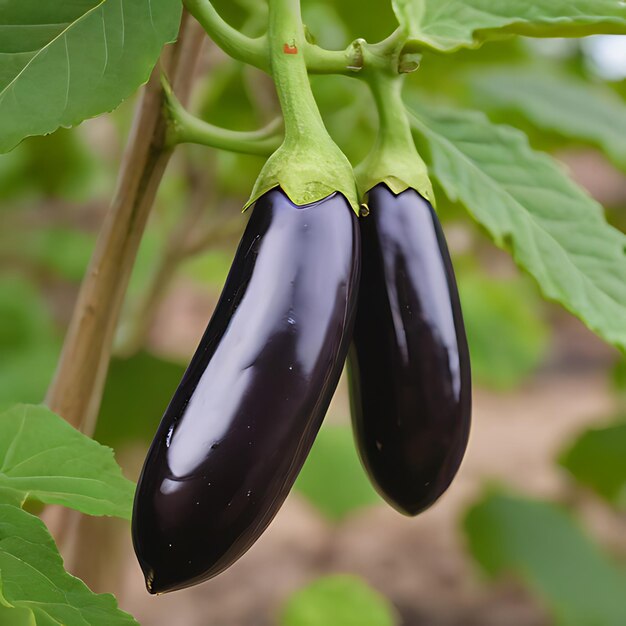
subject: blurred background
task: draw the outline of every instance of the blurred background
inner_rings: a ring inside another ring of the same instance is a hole
[[[561,308],[544,301],[532,280],[518,272],[508,255],[495,248],[464,211],[437,190],[438,209],[454,259],[471,350],[474,380],[473,430],[466,459],[451,489],[431,510],[411,520],[384,505],[368,484],[351,442],[348,389],[342,380],[310,457],[288,501],[261,540],[233,568],[206,584],[158,598],[148,596],[133,553],[127,524],[109,519],[83,518],[77,527],[73,571],[97,591],[110,591],[143,625],[232,626],[308,625],[306,613],[345,603],[349,617],[327,626],[402,624],[409,626],[547,626],[551,624],[590,626],[586,610],[606,616],[595,626],[618,626],[625,610],[626,517],[626,367],[620,356]],[[155,428],[211,316],[247,218],[241,211],[263,160],[192,146],[178,148],[160,189],[127,295],[95,438],[113,448],[128,478],[136,479]],[[42,400],[52,375],[77,293],[113,190],[135,102],[132,98],[112,113],[48,136],[28,139],[0,160],[0,406]],[[407,80],[411,96],[484,111],[494,121],[524,129],[534,148],[550,152],[606,209],[608,220],[623,231],[626,223],[626,37],[600,36],[578,41],[510,39],[448,57],[425,53],[419,70]],[[273,85],[263,74],[229,60],[207,40],[190,108],[212,123],[243,130],[257,128],[277,115]],[[344,77],[313,77],[314,90],[330,132],[355,165],[365,156],[375,136],[376,114],[365,85]],[[357,36],[376,41],[395,29],[393,14],[385,2],[364,8],[359,1],[304,1],[305,23],[321,45],[339,50]],[[265,19],[255,2],[220,3],[227,18],[253,35]],[[566,132],[586,118],[588,133]]]

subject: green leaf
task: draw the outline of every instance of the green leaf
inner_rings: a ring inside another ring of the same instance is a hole
[[[398,623],[393,608],[386,599],[356,576],[336,575],[319,579],[291,596],[284,607],[279,622],[281,626],[393,626]]]
[[[62,126],[67,127],[114,108],[147,80],[164,44],[175,39],[180,19],[181,3],[176,0],[75,0],[71,2],[42,2],[38,0],[5,0],[2,5],[2,21],[0,25],[0,152],[7,152],[26,136],[47,134]]]
[[[83,582],[64,571],[62,559],[42,520],[12,505],[0,504],[0,626],[139,626],[130,615],[119,610],[115,598],[109,594],[93,594]]]
[[[44,406],[18,405],[0,414],[0,488],[19,494],[22,501],[31,498],[47,504],[60,504],[90,515],[108,515],[130,519],[134,489],[133,483],[124,478],[114,459],[112,450],[104,447],[82,434]]]
[[[488,495],[470,510],[464,522],[470,548],[474,556],[491,576],[505,572],[516,574],[533,592],[542,598],[553,614],[556,626],[616,626],[626,623],[626,578],[616,566],[584,533],[566,512],[553,504],[524,499],[501,493],[494,493]]]
[[[326,425],[321,428],[305,464],[295,484],[297,490],[301,493],[331,520],[338,521],[357,509],[381,502],[366,476],[358,458],[351,430],[347,427]]]
[[[601,207],[566,176],[562,168],[549,156],[532,150],[524,134],[510,127],[494,125],[481,113],[440,108],[435,109],[419,104],[418,116],[412,116],[414,128],[426,142],[424,154],[433,175],[451,200],[461,202],[478,223],[484,226],[497,245],[510,250],[516,263],[535,277],[545,297],[560,303],[605,340],[624,350],[626,341],[626,237],[606,222]]]
[[[621,0],[505,0],[391,0],[399,23],[404,26],[410,37],[405,50],[427,48],[441,51],[452,52],[463,47],[478,47],[486,40],[513,34],[537,37],[579,37],[599,33],[611,33],[620,34],[626,32],[626,7]]]
[[[563,74],[535,67],[517,66],[507,66],[472,74],[467,80],[478,101],[489,110],[503,109],[521,114],[540,129],[554,132],[565,137],[590,144],[603,150],[616,166],[626,171],[626,103],[613,91],[601,85]]]
[[[626,507],[626,422],[621,422],[607,427],[590,429],[580,435],[574,443],[562,453],[558,462],[569,471],[579,483],[590,488],[611,503],[623,509]]]
[[[508,389],[518,384],[539,365],[546,352],[550,329],[542,320],[538,311],[536,294],[522,279],[495,280],[477,273],[460,272],[458,280],[464,319],[471,356],[473,377],[479,383],[499,389]]]

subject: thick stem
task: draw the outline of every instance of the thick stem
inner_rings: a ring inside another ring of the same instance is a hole
[[[283,115],[285,127],[285,144],[309,140],[312,134],[327,134],[311,89],[304,54],[306,43],[304,28],[301,20],[299,0],[270,0],[269,31],[271,72],[275,83]]]
[[[209,0],[184,0],[185,7],[197,20],[202,26],[206,32],[221,49],[233,58],[267,71],[269,67],[267,52],[267,43],[265,37],[253,38],[247,36],[231,26],[221,18]]]
[[[415,147],[401,94],[404,80],[402,76],[389,76],[385,74],[378,74],[368,81],[369,86],[375,102],[379,119],[379,128],[376,139],[374,150],[379,152],[383,151],[398,154],[411,154],[418,155]]]
[[[341,192],[357,212],[358,203],[353,172],[349,161],[333,141],[325,128],[311,89],[303,50],[306,44],[304,29],[301,19],[299,0],[269,0],[269,28],[268,33],[270,65],[283,115],[285,130],[285,138],[281,146],[266,162],[256,182],[247,207],[272,188],[280,187],[295,204],[302,205],[318,201],[335,192]]]
[[[433,193],[426,166],[419,154],[414,143],[408,118],[402,97],[403,76],[386,72],[368,72],[365,76],[375,101],[379,119],[379,129],[375,143],[367,158],[355,169],[361,197],[365,197],[368,191],[376,185],[383,182],[388,185],[394,193],[398,193],[410,187],[415,189],[430,202],[434,201]]]
[[[120,170],[117,188],[102,228],[76,303],[55,375],[46,395],[46,404],[72,424],[88,434],[92,434],[100,404],[114,333],[122,303],[147,219],[170,154],[165,145],[166,122],[163,113],[163,94],[160,82],[160,68],[156,67],[143,91]],[[186,13],[183,19],[180,38],[164,60],[174,84],[183,96],[190,91],[194,60],[198,57],[203,34]]]

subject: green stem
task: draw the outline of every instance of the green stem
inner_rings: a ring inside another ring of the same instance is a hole
[[[265,36],[254,38],[248,37],[224,21],[212,5],[210,0],[183,0],[185,7],[195,18],[218,46],[233,58],[254,66],[267,72],[269,68],[267,53],[267,42]]]
[[[270,68],[276,87],[285,123],[285,143],[287,144],[307,139],[313,133],[327,133],[312,93],[303,51],[306,45],[304,29],[300,15],[300,0],[270,0],[269,36],[270,46]]]
[[[400,154],[411,154],[418,155],[412,138],[410,126],[406,115],[402,97],[403,77],[381,74],[368,81],[369,86],[375,102],[379,118],[379,129],[374,150],[394,152]]]
[[[409,67],[411,63],[403,63],[396,53],[399,43],[405,44],[406,33],[399,27],[385,39],[370,45],[363,39],[356,39],[344,50],[327,50],[308,42],[302,37],[299,49],[305,58],[308,71],[315,74],[335,74],[354,75],[365,67],[363,49],[367,47],[367,68],[385,70],[395,61],[397,67]],[[219,47],[233,58],[270,72],[270,61],[268,55],[268,44],[266,36],[254,38],[247,36],[227,23],[214,8],[210,0],[183,0],[185,6]],[[301,20],[293,23],[299,26],[298,30],[303,30]]]
[[[166,143],[170,148],[181,143],[195,143],[229,151],[262,156],[268,156],[277,149],[281,142],[280,128],[283,122],[279,119],[274,120],[261,129],[253,131],[235,131],[219,127],[206,122],[189,113],[176,98],[163,76],[162,81],[165,97],[164,106],[168,123]]]
[[[254,131],[235,131],[215,126],[197,118],[186,111],[177,120],[175,130],[168,137],[168,143],[193,143],[233,152],[267,157],[273,153],[281,143],[282,137],[279,131],[283,122],[279,119],[274,120],[261,129]]]
[[[356,171],[359,188],[362,197],[374,186],[384,181],[394,193],[399,193],[410,187],[415,189],[424,197],[433,203],[434,198],[426,167],[415,146],[410,125],[402,98],[403,76],[383,72],[367,73],[366,78],[375,102],[379,118],[379,129],[375,143],[370,153],[363,163],[359,165]]]
[[[372,44],[367,43],[364,39],[357,39],[350,43],[346,49],[338,51],[327,50],[316,45],[306,42],[305,47],[305,55],[308,72],[315,74],[342,74],[350,76],[354,76],[364,69],[383,71],[394,71],[397,65],[398,49],[404,41],[406,36],[403,30],[398,28],[385,39],[379,42]]]
[[[285,137],[283,144],[267,161],[257,180],[247,207],[270,189],[279,186],[295,204],[301,205],[318,201],[337,191],[346,197],[354,209],[358,212],[358,200],[352,168],[346,157],[332,140],[325,127],[310,86],[304,51],[307,44],[301,18],[299,0],[269,0],[269,28],[268,33],[270,68],[276,87],[284,119]]]

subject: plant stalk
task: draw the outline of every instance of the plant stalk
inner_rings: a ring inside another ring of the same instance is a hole
[[[368,71],[364,75],[374,99],[379,117],[379,128],[374,145],[365,160],[355,169],[360,195],[365,198],[369,190],[379,183],[385,183],[396,195],[408,188],[414,188],[425,198],[434,204],[434,196],[426,165],[416,149],[402,96],[404,76],[386,71]]]
[[[172,147],[181,143],[195,143],[233,152],[263,156],[268,156],[279,147],[282,139],[280,132],[283,121],[279,118],[272,121],[264,127],[254,131],[236,131],[219,127],[198,118],[187,111],[171,92],[169,84],[164,83],[166,113],[168,117],[168,124],[166,142],[167,146]]]
[[[144,229],[160,182],[171,153],[166,146],[166,119],[163,112],[163,93],[160,81],[160,69],[157,65],[143,91],[120,169],[117,187],[102,227],[74,309],[54,378],[48,390],[45,403],[70,423],[90,436],[93,432],[99,409],[115,331],[121,307]],[[185,99],[191,88],[194,62],[202,45],[202,32],[185,12],[179,39],[172,49],[164,51],[162,61],[181,97]]]
[[[310,86],[304,54],[306,43],[304,28],[301,20],[299,0],[270,0],[269,26],[270,58],[270,66],[284,118],[286,145],[302,141],[308,141],[311,134],[327,134]]]
[[[265,193],[278,186],[296,205],[304,205],[321,200],[335,192],[340,192],[357,212],[358,200],[353,172],[349,161],[334,142],[326,130],[311,89],[304,53],[306,42],[304,27],[301,20],[299,0],[269,0],[269,26],[268,33],[270,68],[283,114],[285,133],[283,144],[268,159],[258,177],[246,207],[252,204]]]
[[[227,54],[233,58],[254,66],[265,71],[269,69],[267,54],[267,44],[265,36],[254,38],[248,37],[222,19],[209,0],[184,0],[184,4],[187,9],[196,19],[215,43]]]

